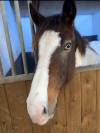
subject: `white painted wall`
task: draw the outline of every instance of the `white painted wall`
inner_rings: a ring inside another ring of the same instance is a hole
[[[23,35],[25,47],[26,52],[28,52],[32,51],[32,39],[31,30],[29,17],[26,17],[21,19],[22,27]]]
[[[77,30],[78,28],[78,31],[82,34],[80,35],[87,36],[95,34],[93,32],[93,16],[91,15],[78,15],[75,20],[75,25]]]
[[[3,69],[5,75],[6,73],[9,69],[10,67],[10,63],[7,49],[5,37],[3,25],[1,13],[0,11],[0,56],[3,68]]]
[[[100,12],[93,15],[93,30],[94,34],[97,34],[98,36],[99,41],[100,39]]]

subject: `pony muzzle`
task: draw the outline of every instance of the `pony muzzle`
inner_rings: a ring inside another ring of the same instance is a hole
[[[33,123],[36,124],[41,125],[41,126],[47,123],[49,119],[51,119],[53,116],[53,114],[50,115],[47,107],[42,105],[38,103],[34,105],[33,104],[29,104],[31,103],[27,100],[27,107],[28,113]]]

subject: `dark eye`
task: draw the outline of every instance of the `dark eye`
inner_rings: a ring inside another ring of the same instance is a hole
[[[71,40],[70,40],[66,42],[64,46],[64,50],[70,50],[72,46],[72,44]]]

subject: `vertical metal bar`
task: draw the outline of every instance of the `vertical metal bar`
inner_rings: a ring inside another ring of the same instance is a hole
[[[9,32],[7,21],[5,8],[4,3],[4,1],[0,1],[0,7],[2,15],[4,27],[4,30],[6,38],[7,45],[9,57],[10,59],[11,67],[12,75],[15,75],[15,67],[13,54],[11,44]]]
[[[3,69],[1,59],[0,60],[0,77],[4,76],[3,75]]]
[[[17,25],[18,29],[18,31],[20,42],[21,49],[22,53],[22,57],[23,61],[24,69],[25,74],[29,73],[28,72],[27,64],[26,60],[26,56],[25,49],[23,36],[21,24],[21,19],[19,6],[19,2],[18,1],[14,1],[15,10],[16,18]]]

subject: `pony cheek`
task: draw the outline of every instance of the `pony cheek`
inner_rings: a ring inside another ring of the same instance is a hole
[[[49,88],[48,91],[48,112],[51,117],[53,117],[50,115],[54,115],[57,103],[57,101],[60,90],[57,90],[53,88]]]

